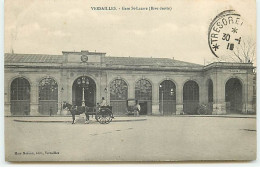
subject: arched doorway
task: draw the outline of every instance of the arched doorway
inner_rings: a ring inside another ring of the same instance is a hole
[[[174,83],[172,81],[168,80],[165,80],[160,84],[159,89],[159,109],[161,113],[161,114],[166,115],[171,115],[176,113],[176,87]]]
[[[87,106],[92,107],[96,105],[96,86],[95,82],[92,78],[85,76],[80,76],[82,77],[78,77],[74,82],[72,88],[72,101],[73,105],[82,106]]]
[[[208,90],[208,104],[210,109],[208,113],[212,114],[213,108],[213,83],[211,79],[210,78],[207,82]]]
[[[184,84],[183,89],[183,109],[185,114],[197,114],[197,110],[199,103],[199,88],[198,84],[194,81],[188,81]]]
[[[227,113],[241,113],[242,111],[242,85],[239,79],[235,78],[231,78],[226,82],[225,89],[225,95],[226,107]]]
[[[152,87],[151,83],[147,80],[143,79],[139,80],[138,80],[135,85],[135,97],[139,102],[141,108],[140,115],[144,115],[151,114],[152,112]]]
[[[11,84],[11,111],[12,115],[29,115],[30,113],[30,85],[27,79],[23,78],[24,77],[20,77],[15,79],[14,79]]]
[[[113,113],[119,115],[119,114],[123,114],[123,116],[126,112],[126,101],[128,97],[128,86],[126,82],[122,79],[114,79],[110,84],[110,104],[113,108]]]
[[[54,79],[50,78],[43,78],[39,83],[39,112],[40,114],[49,115],[57,114],[58,110],[58,85],[56,81]]]

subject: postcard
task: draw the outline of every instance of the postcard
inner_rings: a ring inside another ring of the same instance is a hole
[[[75,161],[94,162],[140,162],[191,161],[247,161],[256,160],[256,2],[252,0],[94,0],[5,0],[4,97],[5,137],[5,160],[11,162]]]

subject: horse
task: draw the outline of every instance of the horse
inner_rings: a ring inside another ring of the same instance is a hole
[[[68,109],[70,112],[72,116],[72,124],[75,124],[75,115],[79,115],[83,113],[85,113],[86,117],[85,125],[86,124],[90,123],[89,122],[89,117],[88,112],[87,114],[89,108],[86,106],[78,106],[72,105],[66,102],[64,102],[63,105],[63,109],[68,108]]]

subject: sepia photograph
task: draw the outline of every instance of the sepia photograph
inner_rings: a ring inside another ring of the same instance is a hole
[[[205,161],[249,161],[256,160],[257,152],[257,124],[256,45],[256,0],[89,0],[5,0],[4,5],[4,93],[4,115],[5,161],[10,162],[117,162],[162,162]]]

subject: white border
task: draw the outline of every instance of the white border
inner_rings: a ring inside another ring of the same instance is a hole
[[[110,164],[78,164],[80,163],[74,164],[70,163],[62,164],[25,164],[16,164],[5,162],[4,147],[4,84],[4,48],[4,0],[0,0],[0,70],[0,82],[1,86],[0,91],[0,167],[19,167],[17,171],[16,168],[14,171],[18,172],[35,172],[35,168],[40,166],[43,167],[49,167],[48,170],[42,168],[37,170],[37,172],[45,172],[51,170],[51,171],[74,172],[76,171],[75,168],[69,169],[67,168],[72,166],[77,167],[84,168],[82,171],[94,171],[94,172],[98,171],[107,173],[110,169],[106,167],[113,168],[113,172],[131,172],[135,171],[150,172],[164,172],[168,170],[173,167],[209,167],[225,167],[224,169],[220,170],[212,169],[204,171],[200,170],[198,171],[201,172],[207,171],[214,172],[227,171],[234,172],[226,168],[229,167],[236,167],[235,172],[255,172],[255,170],[248,170],[248,168],[245,170],[237,167],[260,167],[259,141],[257,141],[257,161],[248,162],[226,163],[222,162],[218,163],[197,163],[193,164],[189,163],[185,164],[181,163],[157,164],[155,169],[155,164]],[[257,31],[259,31],[260,23],[260,0],[256,0],[257,8]],[[260,45],[259,47],[260,35],[257,34],[257,65],[259,68],[259,63]],[[259,139],[260,131],[259,125],[260,121],[258,116],[257,119],[257,139]],[[260,70],[257,68],[257,81],[260,80],[259,74]],[[260,103],[260,96],[259,92],[257,92],[257,102]],[[189,169],[184,171],[193,172],[197,170]],[[256,110],[260,110],[259,104],[258,105]],[[260,88],[258,83],[257,91],[258,91]],[[28,170],[28,166],[34,168]],[[0,172],[5,172],[7,171],[0,170]],[[61,171],[61,167],[65,167]],[[21,169],[21,167],[27,169]]]

